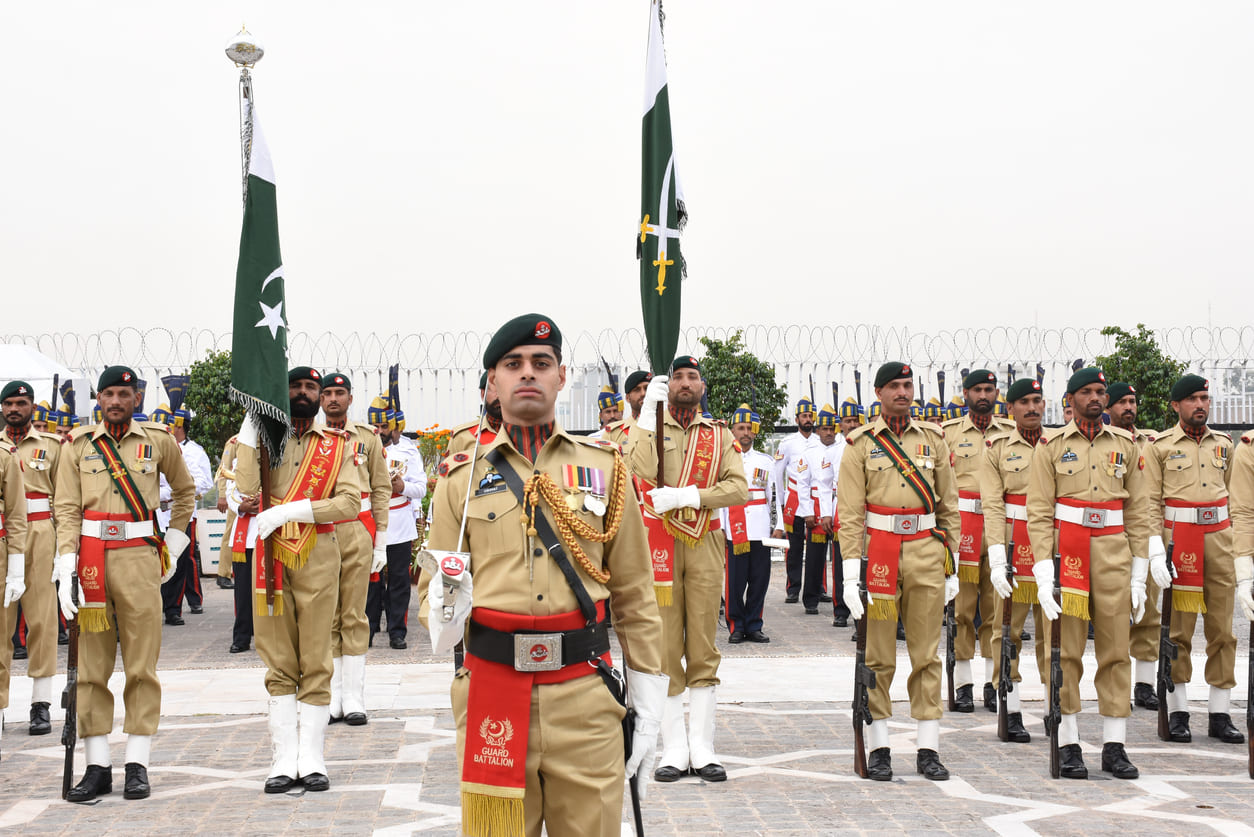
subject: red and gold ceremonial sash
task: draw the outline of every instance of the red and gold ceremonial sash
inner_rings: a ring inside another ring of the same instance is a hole
[[[936,514],[937,501],[930,485],[922,476],[914,464],[896,442],[891,438],[890,431],[886,428],[878,434],[871,434],[872,441],[886,454],[907,483],[923,503],[923,514]],[[948,531],[937,526],[927,532],[939,540],[944,549],[944,568],[947,576],[955,573],[954,558],[948,542]]]
[[[246,551],[252,546],[248,543],[247,535],[250,524],[255,515],[246,513],[238,513],[231,546],[232,558],[232,563],[243,563],[247,561]]]
[[[1207,613],[1203,591],[1204,569],[1205,535],[1227,529],[1232,525],[1230,519],[1226,518],[1222,521],[1213,523],[1190,523],[1165,520],[1164,526],[1172,530],[1173,551],[1172,558],[1177,574],[1172,584],[1172,608],[1184,612]],[[1165,498],[1164,503],[1169,508],[1221,508],[1227,506],[1227,498],[1220,501],[1192,502]]]
[[[900,555],[902,543],[932,537],[930,529],[906,535],[884,530],[868,527],[867,558],[867,573],[866,584],[870,599],[867,611],[869,618],[879,621],[897,621],[896,597]],[[890,516],[902,514],[925,514],[922,508],[903,509],[867,504],[866,511]]]
[[[154,536],[145,540],[158,551],[161,562],[161,574],[164,575],[171,565],[171,560],[163,538],[157,526],[156,518],[149,509],[139,489],[134,482],[111,437],[105,433],[91,440],[92,445],[101,456],[111,479],[131,514],[133,521],[152,520],[154,525]],[[152,445],[140,444],[140,458],[149,461],[152,457]]]
[[[107,614],[105,580],[106,576],[105,553],[109,550],[132,547],[152,547],[152,538],[137,538],[126,540],[103,540],[93,537],[80,537],[77,572],[79,577],[82,596],[78,617],[80,628],[86,632],[102,632],[112,629]],[[135,522],[129,513],[109,514],[84,508],[82,517],[87,520],[104,521],[117,521],[121,524]],[[158,567],[164,567],[162,563],[158,561]]]
[[[521,672],[508,665],[481,659],[468,652],[464,661],[471,674],[468,692],[461,780],[462,833],[476,837],[521,837],[524,833],[524,802],[532,686],[559,683],[596,674],[598,669],[584,659],[553,671]],[[488,628],[511,633],[530,631],[539,633],[574,630],[585,627],[586,621],[579,610],[548,616],[523,615],[476,607],[471,611],[471,620]],[[605,601],[596,602],[597,621],[605,619]],[[609,651],[600,658],[612,665]]]
[[[975,584],[979,583],[981,557],[984,531],[984,519],[982,513],[960,511],[961,527],[958,562],[958,573],[960,581]],[[964,491],[959,492],[959,498],[979,501],[981,496],[978,491]]]
[[[747,530],[747,508],[751,506],[765,505],[767,501],[764,496],[756,499],[751,499],[747,504],[728,507],[729,533],[734,554],[744,554],[750,551],[750,540]]]
[[[673,605],[674,556],[675,538],[665,526],[664,521],[650,509],[642,504],[641,509],[647,535],[653,573],[655,595],[659,606],[665,607]]]
[[[796,516],[796,512],[799,506],[799,496],[798,492],[794,486],[792,478],[789,478],[790,486],[789,486],[782,513],[783,518],[784,528],[788,533],[792,533]]]
[[[1120,525],[1101,528],[1090,528],[1078,523],[1071,523],[1055,518],[1060,565],[1059,569],[1062,592],[1062,613],[1086,620],[1091,619],[1089,602],[1090,586],[1091,538],[1124,533],[1124,527]],[[1100,502],[1079,500],[1068,498],[1058,498],[1057,503],[1073,508],[1117,510],[1124,506],[1121,500]]]
[[[1033,570],[1035,559],[1031,548],[1026,519],[1006,519],[1011,526],[1011,539],[1012,555],[1010,556],[1016,585],[1011,600],[1018,603],[1037,604],[1037,587]],[[1026,508],[1026,494],[1004,494],[1005,505]]]
[[[315,501],[325,499],[333,493],[342,463],[345,437],[336,432],[319,436],[308,449],[297,473],[283,498],[271,501],[277,504],[307,499]],[[274,559],[290,569],[300,570],[307,560],[316,542],[315,524],[288,522],[270,538]]]

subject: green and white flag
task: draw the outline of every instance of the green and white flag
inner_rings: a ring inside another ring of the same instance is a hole
[[[287,317],[283,271],[278,229],[275,178],[270,154],[250,99],[245,99],[245,125],[251,128],[243,219],[236,278],[232,342],[231,399],[244,407],[248,414],[260,423],[260,438],[276,464],[281,460],[283,448],[292,426],[287,379]]]
[[[679,237],[687,219],[682,190],[675,165],[662,26],[664,17],[660,0],[652,0],[650,10],[642,134],[642,197],[637,254],[640,264],[640,288],[644,326],[653,373],[665,375],[676,352],[680,327],[681,281],[686,274],[686,266],[680,250]]]

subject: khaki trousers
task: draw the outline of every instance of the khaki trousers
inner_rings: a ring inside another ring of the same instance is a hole
[[[1207,612],[1202,616],[1206,648],[1205,680],[1212,687],[1230,689],[1236,686],[1235,673],[1236,639],[1233,629],[1233,616],[1235,589],[1233,530],[1230,528],[1205,535],[1203,574],[1203,595]],[[1190,657],[1198,614],[1190,612],[1182,612],[1172,609],[1171,637],[1179,646],[1179,655],[1172,667],[1173,682],[1188,682],[1192,675],[1192,662]]]
[[[936,539],[930,537],[902,543],[896,602],[904,627],[911,670],[907,684],[912,717],[917,720],[936,720],[942,717],[940,690],[942,664],[938,653],[944,604],[944,550]],[[867,663],[877,675],[877,686],[869,695],[869,707],[875,720],[891,717],[892,709],[889,692],[896,670],[896,621],[867,619]]]
[[[1035,633],[1034,638],[1035,652],[1041,683],[1046,684],[1048,677],[1049,643],[1049,623],[1041,613],[1039,604],[1030,605],[1015,601],[1012,605],[1011,620],[1011,634],[1017,653],[1012,663],[1011,678],[1013,682],[1022,682],[1019,662],[1023,652],[1023,643],[1021,636],[1029,609],[1033,612]],[[994,649],[994,664],[993,685],[997,686],[1001,676],[1001,645],[1003,628],[999,603],[991,642]]]
[[[682,694],[685,688],[715,686],[719,684],[718,671],[721,656],[715,641],[719,606],[723,587],[724,537],[721,531],[709,532],[695,548],[677,541],[675,547],[673,602],[669,607],[658,607],[662,617],[663,655],[663,671],[670,679],[668,694],[672,696]]]
[[[1100,714],[1107,717],[1126,717],[1130,715],[1131,669],[1129,650],[1131,555],[1126,536],[1122,533],[1091,538],[1089,613],[1093,618],[1095,652],[1098,666],[1095,678]],[[1087,640],[1088,621],[1071,616],[1061,615],[1061,650],[1063,677],[1061,697],[1063,715],[1080,712],[1079,682],[1083,674],[1083,655]]]
[[[291,570],[275,562],[276,571],[283,571],[283,614],[255,615],[254,634],[258,653],[268,669],[265,679],[267,691],[272,697],[296,693],[298,701],[318,706],[329,706],[332,669],[331,632],[337,602],[340,567],[339,545],[335,533],[318,533],[317,541],[305,566],[298,570]]]
[[[227,510],[224,532],[219,551],[217,574],[219,578],[232,579],[233,575],[232,565],[233,559],[231,548],[231,535],[236,516],[234,512]]]
[[[1159,645],[1161,621],[1161,590],[1151,577],[1146,579],[1147,601],[1142,619],[1131,626],[1129,646],[1130,656],[1134,659],[1142,661],[1156,661],[1159,656]]]
[[[355,520],[336,525],[336,537],[340,546],[339,592],[331,636],[332,657],[365,655],[369,641],[369,627],[365,611],[373,552],[373,544],[363,523]]]
[[[527,746],[524,814],[527,837],[540,837],[542,826],[550,837],[618,837],[621,831],[624,779],[624,752],[621,720],[626,711],[618,704],[599,675],[594,671],[589,675],[561,683],[533,686]],[[464,668],[457,673],[450,690],[456,722],[459,777],[464,752],[470,672]],[[651,764],[641,769],[652,770]]]
[[[977,632],[974,623],[978,603],[981,622],[978,633],[981,656],[989,659],[999,653],[993,642],[994,623],[1000,623],[1000,600],[993,589],[986,547],[980,559],[979,584],[962,582],[955,603],[955,621],[956,625],[955,656],[957,660],[970,660],[974,658]]]
[[[154,547],[138,546],[106,551],[104,560],[106,608],[112,627],[102,632],[80,632],[77,698],[78,706],[78,735],[82,737],[105,735],[113,730],[114,698],[107,685],[114,670],[119,643],[125,677],[123,692],[125,715],[123,731],[129,734],[153,735],[158,727],[161,705],[161,685],[157,675],[157,664],[161,645],[163,612],[160,588],[160,562]]]

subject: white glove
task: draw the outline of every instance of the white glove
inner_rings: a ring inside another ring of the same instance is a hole
[[[386,531],[376,532],[373,549],[370,573],[373,574],[381,572],[386,564],[387,558],[386,554],[387,540],[387,536]]]
[[[849,611],[851,617],[855,620],[862,618],[865,613],[865,603],[860,594],[861,561],[857,559],[842,559],[843,595],[842,602]]]
[[[448,654],[463,637],[465,621],[471,611],[473,599],[473,581],[470,571],[463,571],[462,584],[455,598],[452,621],[444,622],[439,615],[439,610],[445,605],[443,583],[440,574],[433,577],[428,586],[428,600],[429,610],[428,627],[434,653],[439,655]]]
[[[190,539],[186,533],[182,530],[176,529],[168,529],[164,535],[166,545],[170,554],[171,562],[174,562],[190,544]]]
[[[1254,592],[1251,587],[1254,583],[1254,559],[1250,556],[1240,556],[1235,559],[1234,564],[1236,575],[1236,597],[1240,604],[1248,621],[1254,621]]]
[[[645,789],[655,756],[661,717],[667,696],[669,678],[665,675],[649,675],[626,668],[626,677],[628,689],[628,704],[636,710],[636,722],[632,742],[632,754],[625,766],[625,774],[628,779],[638,775],[637,789],[642,802],[645,797]]]
[[[1131,594],[1132,618],[1134,623],[1140,621],[1144,615],[1147,598],[1146,583],[1149,567],[1149,560],[1144,558],[1133,557],[1130,588]]]
[[[9,553],[8,558],[8,565],[2,606],[6,608],[21,598],[25,591],[24,576],[24,555],[19,553]]]
[[[650,433],[656,433],[656,414],[658,405],[667,403],[669,399],[669,381],[668,376],[660,375],[654,377],[648,384],[641,408],[640,415],[637,420],[637,428]]]
[[[1004,600],[1012,595],[1015,584],[1006,575],[1007,558],[1005,544],[994,544],[989,546],[988,551],[991,583],[998,597]]]
[[[959,592],[960,586],[958,575],[956,573],[946,577],[944,586],[945,600],[945,604],[947,605],[956,598]]]
[[[243,420],[239,431],[237,435],[237,442],[241,446],[257,449],[259,438],[259,433],[258,424],[250,416],[246,415]]]
[[[54,563],[54,579],[58,587],[58,597],[62,614],[68,621],[74,618],[78,608],[73,602],[72,591],[72,579],[76,569],[78,557],[76,553],[67,553],[58,556]]]
[[[285,524],[291,522],[313,523],[314,519],[311,499],[304,499],[297,501],[273,506],[259,513],[256,518],[258,538],[263,539],[267,538],[275,531]]]
[[[700,508],[700,501],[699,490],[694,484],[680,487],[664,486],[649,491],[650,501],[655,511],[661,514],[679,508]]]
[[[1061,613],[1060,603],[1054,599],[1054,561],[1049,559],[1035,561],[1033,568],[1033,573],[1037,586],[1037,598],[1043,614],[1047,620],[1052,621],[1058,618]]]
[[[1161,536],[1155,535],[1150,537],[1148,555],[1150,574],[1154,581],[1162,590],[1171,587],[1172,578],[1170,570],[1167,565],[1167,556]]]

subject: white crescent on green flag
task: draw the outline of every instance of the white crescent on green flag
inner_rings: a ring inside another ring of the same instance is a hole
[[[680,250],[679,237],[687,219],[682,189],[675,165],[662,25],[664,17],[659,0],[652,0],[650,10],[642,134],[642,197],[637,254],[640,264],[640,289],[645,332],[652,369],[657,374],[666,373],[675,354],[680,328],[681,280],[686,274],[686,265]]]
[[[249,415],[260,422],[260,437],[276,463],[281,459],[284,443],[292,430],[287,378],[287,317],[282,261],[279,241],[275,181],[271,157],[251,102],[246,100],[246,125],[251,123],[251,140],[235,291],[232,343],[231,399],[242,405]]]

